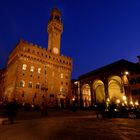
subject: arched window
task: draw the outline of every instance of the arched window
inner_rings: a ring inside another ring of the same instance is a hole
[[[34,66],[31,66],[30,71],[33,72],[34,70]]]
[[[32,88],[33,86],[32,82],[29,82],[28,87],[28,88]]]
[[[22,67],[23,70],[26,70],[27,68],[27,64],[23,64]]]
[[[20,81],[20,85],[18,86],[22,87],[25,87],[25,81],[21,80],[23,81]]]
[[[63,74],[62,72],[60,76],[62,79],[64,75]]]
[[[41,68],[38,68],[38,73],[42,72],[41,71]]]
[[[40,84],[38,82],[36,85],[36,89],[39,89],[40,88]]]

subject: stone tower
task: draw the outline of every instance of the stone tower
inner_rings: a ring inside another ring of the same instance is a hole
[[[60,45],[61,35],[63,27],[61,20],[61,14],[57,8],[54,8],[51,13],[50,18],[48,24],[48,32],[49,36],[48,41],[48,49],[45,48],[32,43],[28,43],[27,41],[21,40],[11,52],[8,59],[7,64],[6,70],[4,72],[0,72],[4,76],[2,77],[3,81],[1,82],[5,81],[1,91],[3,92],[3,98],[9,101],[16,99],[19,103],[23,104],[37,105],[41,106],[44,102],[49,108],[56,107],[65,108],[69,104],[71,97],[71,81],[72,63],[72,59],[69,57],[60,54]]]
[[[56,8],[55,8],[51,11],[50,18],[48,24],[48,29],[47,27],[48,33],[48,50],[54,54],[59,55],[60,55],[60,48],[61,34],[63,30],[63,25],[61,19],[61,15],[60,11]]]

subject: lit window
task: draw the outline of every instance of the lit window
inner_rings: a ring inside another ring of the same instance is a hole
[[[20,83],[20,87],[25,87],[25,81],[21,81]]]
[[[36,85],[36,89],[39,89],[40,88],[40,84],[38,82]]]
[[[32,82],[29,82],[28,87],[28,88],[32,88],[33,84],[32,86]]]
[[[31,66],[30,71],[33,72],[34,70],[34,66]]]
[[[63,78],[63,73],[61,73],[61,78]]]
[[[60,87],[60,92],[62,92],[64,90],[63,87]]]
[[[27,65],[25,64],[23,64],[22,69],[25,70],[27,69]]]
[[[66,74],[65,78],[68,79],[68,74]]]
[[[38,73],[42,72],[41,71],[41,68],[38,68]]]

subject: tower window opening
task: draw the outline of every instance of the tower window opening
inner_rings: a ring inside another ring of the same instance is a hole
[[[59,20],[60,20],[60,17],[59,16],[55,16],[54,19]]]

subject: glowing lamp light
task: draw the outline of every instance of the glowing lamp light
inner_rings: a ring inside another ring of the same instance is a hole
[[[119,110],[115,108],[114,111],[117,112]]]
[[[110,102],[110,100],[111,99],[107,98],[107,102]]]
[[[126,96],[123,96],[123,100],[125,101],[127,99]]]
[[[130,101],[130,104],[133,105],[133,101]]]
[[[72,101],[75,101],[75,98],[73,96]]]
[[[124,101],[125,104],[127,104],[127,101]]]
[[[119,98],[118,100],[117,98],[116,103],[119,104],[120,102]]]
[[[130,73],[127,71],[125,71],[125,74],[128,75]]]
[[[73,83],[76,85],[79,83],[76,81]]]
[[[23,102],[22,105],[23,106],[26,104]]]
[[[140,104],[136,101],[135,104],[136,106]]]

